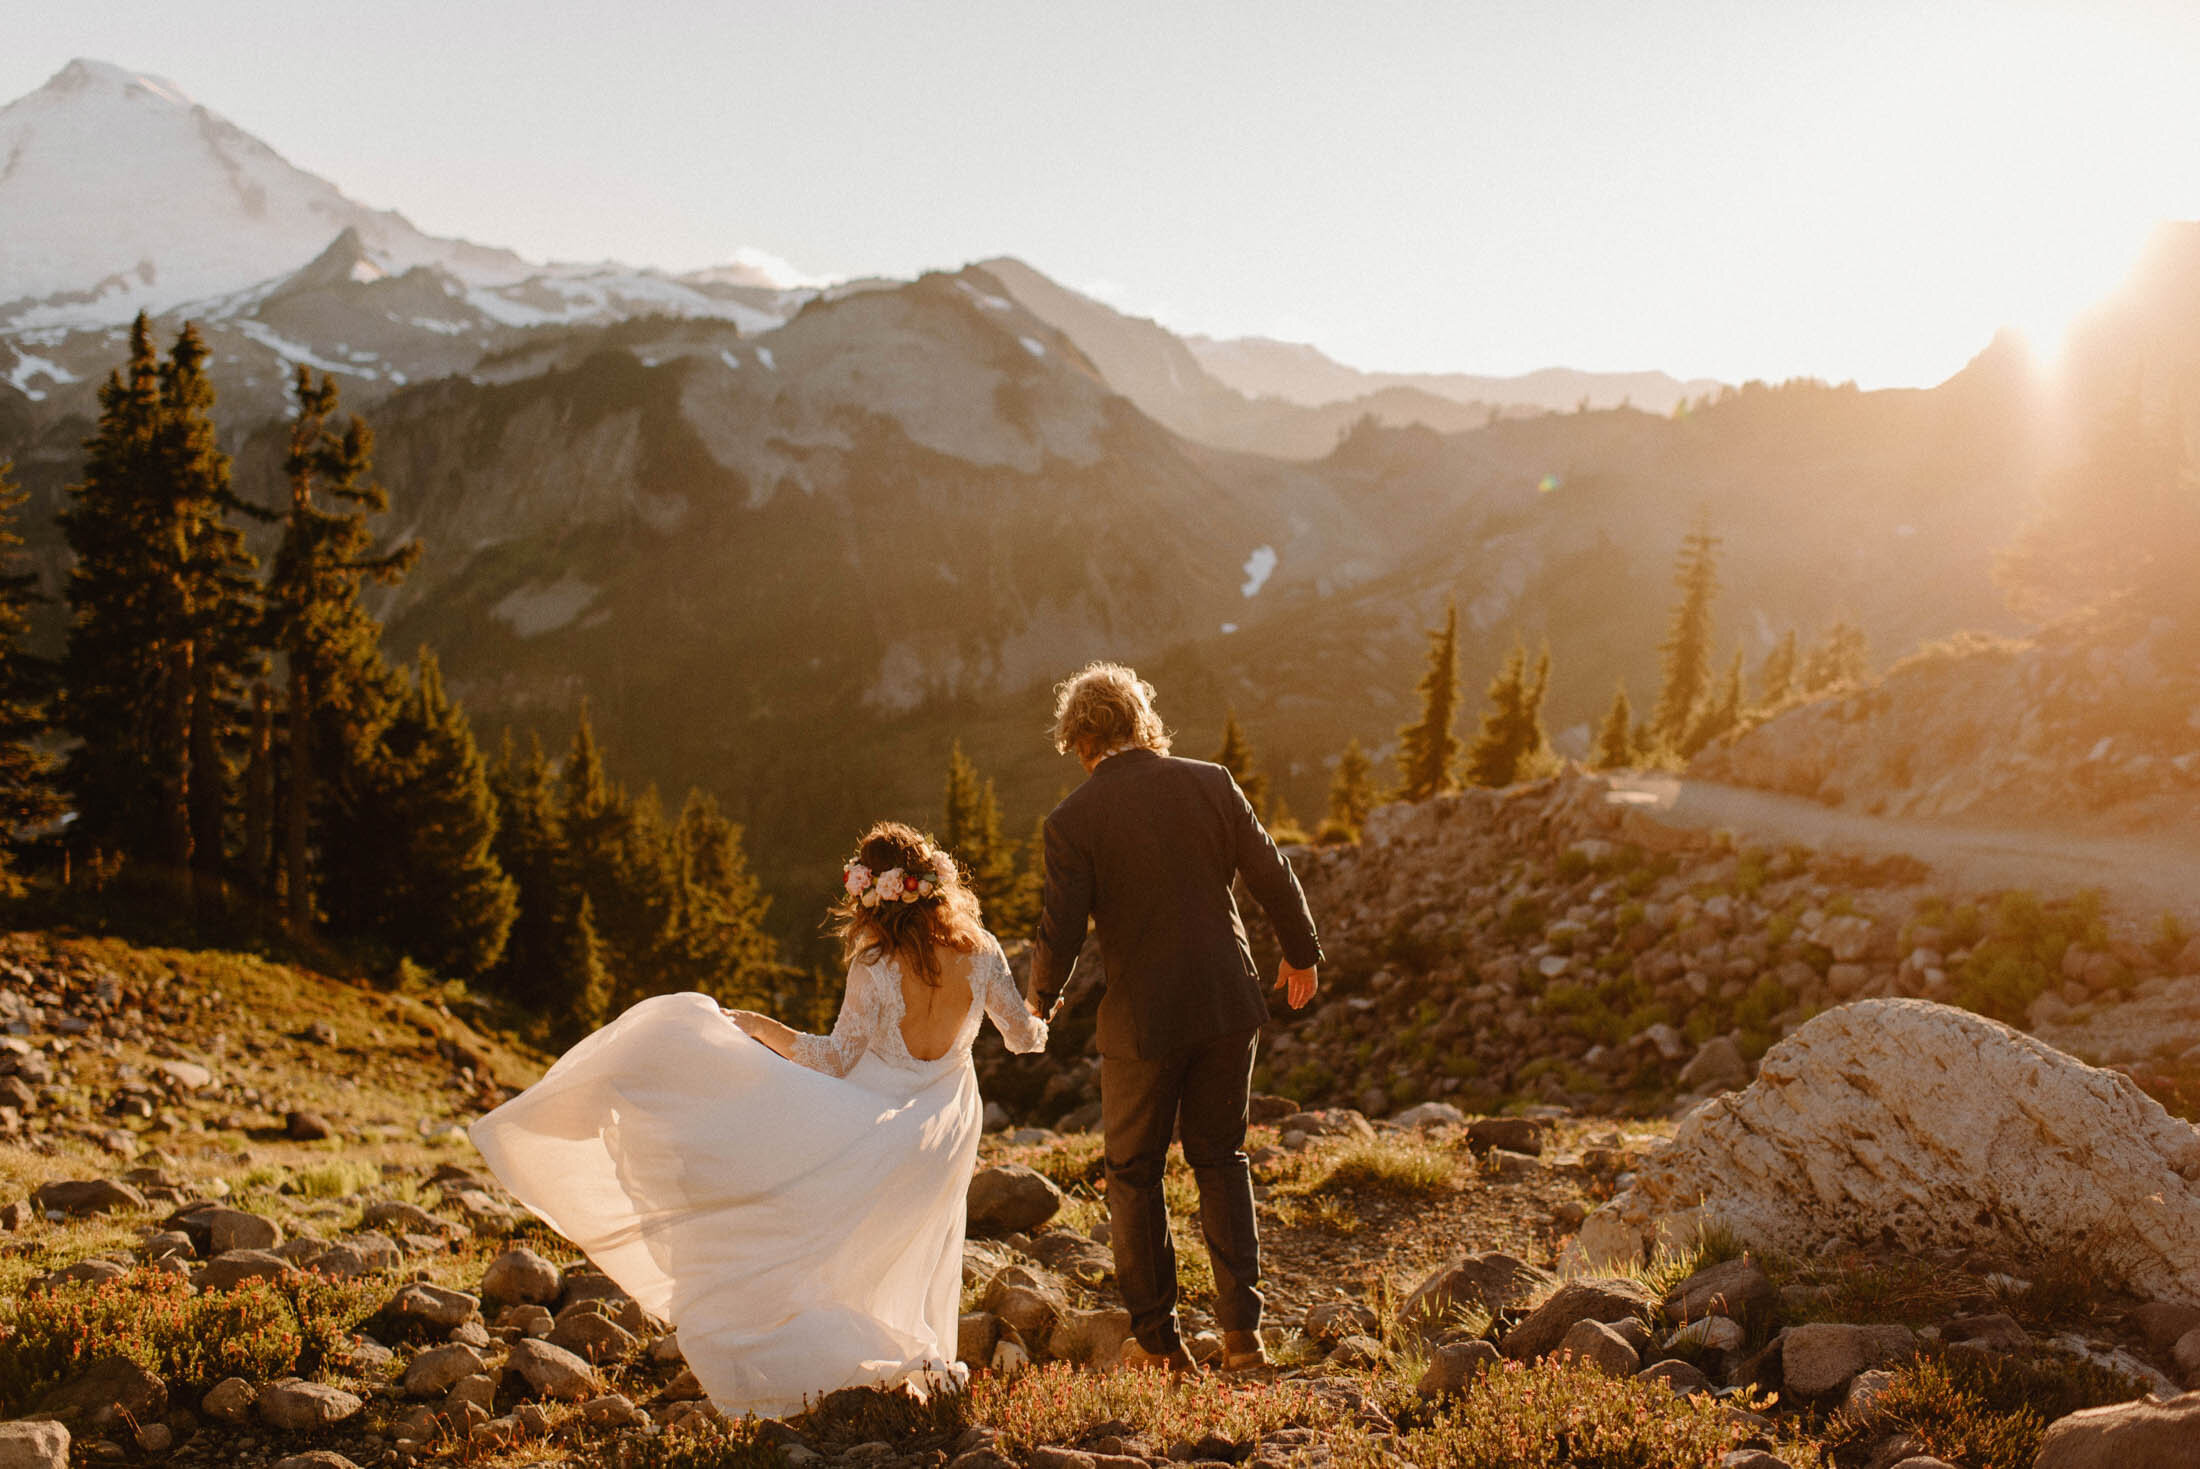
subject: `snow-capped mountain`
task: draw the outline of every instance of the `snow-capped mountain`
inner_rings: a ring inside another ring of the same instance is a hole
[[[0,219],[7,222],[0,254],[0,332],[110,327],[143,310],[217,320],[248,312],[326,254],[342,236],[350,283],[368,284],[424,267],[457,288],[470,310],[506,327],[595,322],[647,314],[717,317],[752,332],[777,326],[812,293],[769,257],[739,254],[727,265],[682,276],[610,263],[539,265],[508,251],[425,234],[402,215],[361,204],[189,97],[170,81],[78,58],[38,89],[0,109]]]

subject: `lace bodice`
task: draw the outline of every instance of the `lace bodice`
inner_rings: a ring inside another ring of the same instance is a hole
[[[1029,1012],[997,941],[988,935],[983,947],[972,958],[970,1006],[947,1053],[935,1058],[917,1059],[909,1053],[901,1029],[905,1008],[899,966],[891,957],[872,964],[859,959],[851,962],[842,1006],[830,1035],[797,1035],[790,1057],[807,1068],[838,1077],[847,1075],[867,1052],[874,1052],[890,1065],[911,1070],[940,1066],[967,1058],[986,1014],[991,1016],[1011,1052],[1026,1053],[1043,1050],[1048,1034],[1046,1023]]]

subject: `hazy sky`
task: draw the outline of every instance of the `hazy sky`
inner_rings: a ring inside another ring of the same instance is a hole
[[[403,0],[329,8],[248,0],[11,7],[0,57],[0,99],[27,92],[77,54],[159,74],[367,204],[399,208],[424,228],[552,257],[695,267],[756,247],[817,275],[900,274],[1011,252],[1067,283],[1182,329],[1307,339],[1356,366],[1514,372],[1552,364],[1738,378],[1808,374],[1870,386],[1938,381],[2008,322],[2046,334],[2123,275],[2153,220],[2200,216],[2200,2],[1882,3],[1435,0],[1422,4],[926,0],[910,4]]]

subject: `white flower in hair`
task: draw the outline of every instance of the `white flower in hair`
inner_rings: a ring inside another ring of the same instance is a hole
[[[859,863],[851,863],[844,868],[844,888],[851,897],[861,896],[872,885],[873,875],[867,867]]]
[[[877,876],[875,880],[874,889],[880,901],[888,902],[899,901],[902,896],[906,879],[903,870],[897,867],[889,869]]]

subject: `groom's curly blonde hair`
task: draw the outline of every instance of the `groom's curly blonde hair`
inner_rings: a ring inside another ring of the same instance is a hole
[[[1057,686],[1053,740],[1057,753],[1077,753],[1082,759],[1097,756],[1119,745],[1141,746],[1165,754],[1170,748],[1170,736],[1154,707],[1155,689],[1127,665],[1096,660]]]

